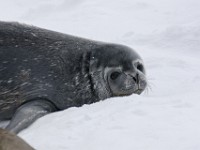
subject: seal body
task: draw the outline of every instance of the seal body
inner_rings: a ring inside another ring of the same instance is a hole
[[[141,60],[140,56],[130,48],[121,45],[98,42],[52,31],[31,26],[15,23],[0,22],[0,120],[12,119],[7,129],[17,133],[38,118],[50,112],[61,110],[71,107],[80,106],[84,104],[88,104],[114,96],[129,95],[139,90],[144,90],[146,86],[144,67],[140,68],[134,67],[134,63]],[[115,70],[112,77],[117,75],[117,79],[112,79],[106,74],[113,72],[113,66]],[[25,123],[26,125],[19,125],[19,122],[29,117],[29,121]],[[130,71],[130,70],[134,73],[130,76],[126,74],[119,74],[119,72]],[[123,85],[125,89],[126,90],[120,90]],[[135,86],[136,80],[138,86]],[[119,71],[115,71],[117,67]]]
[[[16,135],[5,130],[1,129],[0,130],[0,150],[34,150],[33,148],[22,139]]]
[[[0,114],[1,112],[0,119],[4,117],[10,118],[18,107],[25,102],[33,100],[37,98],[46,99],[53,102],[58,109],[64,109],[73,106],[79,106],[86,103],[90,103],[91,99],[95,100],[96,99],[91,92],[91,83],[87,74],[89,65],[90,50],[98,45],[93,43],[93,42],[78,38],[58,33],[29,26],[26,26],[14,23],[0,23]]]

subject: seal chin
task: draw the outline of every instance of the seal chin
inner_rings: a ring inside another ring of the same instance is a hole
[[[138,90],[135,91],[133,92],[139,95],[145,90],[143,89],[136,89]]]
[[[117,94],[113,96],[127,96],[125,95],[129,96],[128,95],[136,94],[140,95],[144,90],[145,89],[141,89],[137,88],[139,89],[134,88],[134,86],[131,87],[126,89],[125,88],[121,89],[121,91]]]

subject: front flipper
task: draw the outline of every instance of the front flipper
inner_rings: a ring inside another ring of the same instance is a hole
[[[49,113],[56,111],[56,109],[54,105],[50,102],[45,100],[33,100],[35,101],[31,101],[24,104],[20,107],[17,110],[11,120],[11,121],[6,128],[8,130],[12,132],[17,133],[26,128],[36,120],[41,117]]]

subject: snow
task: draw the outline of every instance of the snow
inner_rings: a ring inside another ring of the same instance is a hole
[[[90,105],[85,105],[79,108],[72,108],[45,116],[37,121],[27,129],[21,132],[19,135],[38,150],[113,150],[190,150],[196,150],[200,149],[200,91],[200,49],[200,1],[196,0],[141,0],[115,0],[110,1],[104,0],[45,0],[41,1],[35,0],[30,1],[22,0],[8,0],[1,2],[0,9],[0,20],[11,21],[17,21],[74,35],[102,41],[118,43],[124,44],[132,47],[141,55],[145,62],[149,84],[148,91],[139,96],[135,95],[118,98],[112,98]]]

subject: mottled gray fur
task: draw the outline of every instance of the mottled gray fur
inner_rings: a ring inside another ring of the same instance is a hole
[[[141,80],[145,73],[143,67],[142,69],[138,68],[132,64],[133,60],[141,59],[139,55],[130,48],[122,45],[112,44],[94,41],[77,37],[27,25],[16,23],[0,22],[0,120],[12,119],[7,128],[14,132],[18,132],[32,123],[33,121],[42,116],[53,111],[61,110],[75,106],[81,106],[84,104],[90,104],[113,96],[117,96],[116,91],[114,95],[107,81],[108,77],[105,77],[105,68],[110,67],[110,68],[121,67],[124,72],[133,72],[131,76],[124,73],[123,78],[116,87],[121,85],[130,84],[131,90],[120,93],[120,94],[127,95],[138,92],[135,90],[140,90],[140,93],[146,87],[145,83]],[[137,87],[135,83],[136,79],[135,75],[136,71],[141,77],[137,79]],[[20,125],[23,119],[25,125]],[[126,80],[126,76],[131,79]],[[113,86],[114,86],[119,83],[114,83]]]

